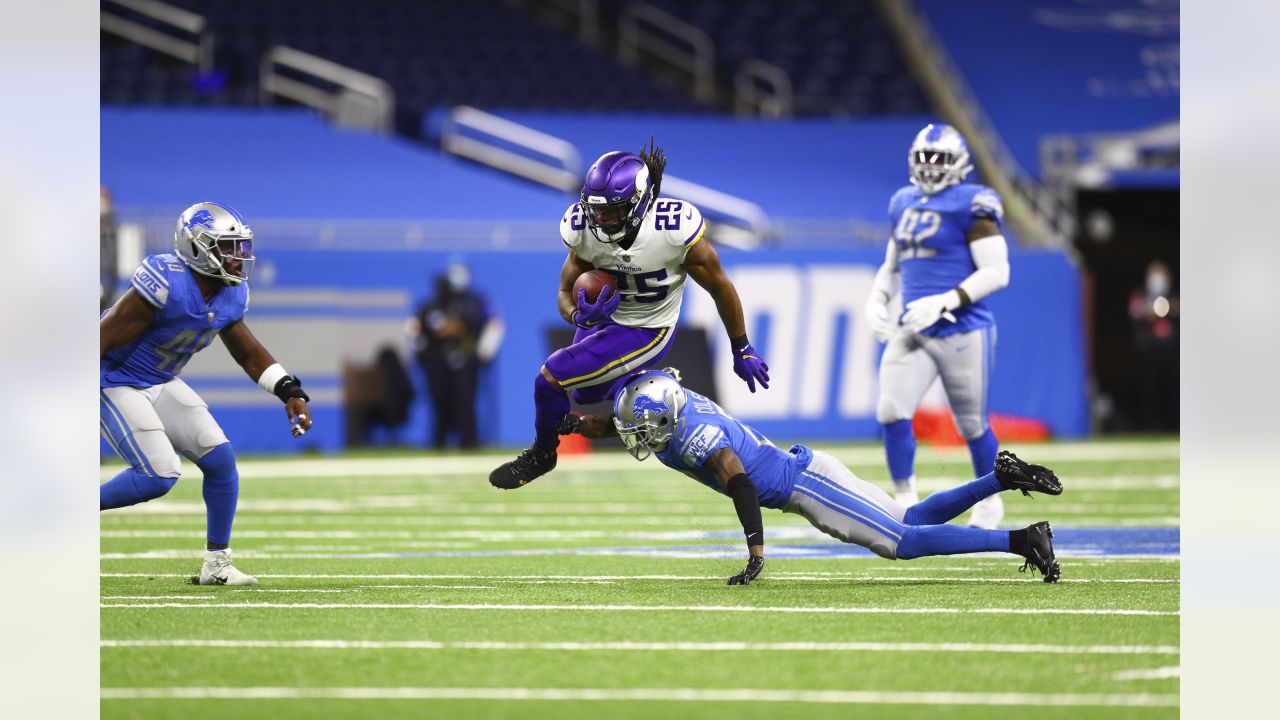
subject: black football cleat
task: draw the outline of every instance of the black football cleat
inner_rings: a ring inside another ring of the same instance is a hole
[[[489,480],[490,484],[497,488],[509,490],[518,488],[549,472],[556,466],[557,456],[555,452],[548,453],[532,447],[522,452],[515,460],[505,463],[490,473]]]
[[[1027,527],[1025,531],[1027,535],[1024,551],[1025,562],[1020,568],[1019,572],[1025,572],[1028,566],[1034,566],[1042,575],[1045,583],[1058,583],[1060,576],[1060,569],[1053,550],[1052,543],[1053,532],[1048,521],[1043,521]]]
[[[997,480],[1008,490],[1019,490],[1030,498],[1030,490],[1054,496],[1062,494],[1063,486],[1054,473],[1043,466],[1026,463],[1009,451],[1000,451],[995,459],[994,470]]]

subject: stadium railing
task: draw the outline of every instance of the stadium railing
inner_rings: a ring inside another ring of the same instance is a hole
[[[212,70],[215,40],[213,31],[204,16],[155,0],[103,0],[103,7],[100,12],[101,30],[195,65],[202,73]],[[124,8],[166,30],[176,30],[194,36],[194,40],[178,37],[173,34],[129,19],[116,11],[107,8],[108,4]]]
[[[274,96],[279,96],[320,109],[335,123],[342,126],[372,128],[384,133],[394,131],[395,95],[390,85],[381,79],[311,54],[286,46],[274,46],[264,53],[260,66],[260,92],[262,104],[268,105]],[[280,73],[277,66],[338,86],[337,90],[323,89],[307,82],[289,77]]]

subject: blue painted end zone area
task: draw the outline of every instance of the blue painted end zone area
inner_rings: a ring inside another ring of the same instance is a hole
[[[1116,528],[1112,527],[1055,527],[1054,532],[1054,550],[1059,557],[1156,556],[1178,556],[1180,552],[1180,529],[1175,527]],[[691,558],[734,557],[743,554],[739,543],[716,545],[681,545],[598,548],[544,548],[488,551],[454,551],[393,553],[392,557],[445,557],[543,555],[630,555]],[[862,547],[832,540],[810,543],[783,542],[771,544],[768,551],[770,558],[819,559],[873,557],[873,553]],[[708,532],[703,535],[707,540],[725,540],[741,536],[735,532]]]

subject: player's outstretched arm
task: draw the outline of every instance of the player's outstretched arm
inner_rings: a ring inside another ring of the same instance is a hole
[[[601,439],[618,436],[617,429],[613,422],[611,415],[576,415],[571,413],[564,417],[558,427],[558,435],[579,434],[590,439]]]
[[[251,332],[243,320],[239,320],[222,329],[220,336],[233,358],[260,387],[274,394],[285,403],[287,417],[292,424],[291,433],[296,437],[305,434],[313,425],[313,416],[309,408],[309,397],[302,389],[300,380],[288,374]]]
[[[571,249],[567,254],[561,271],[559,281],[559,289],[557,297],[557,307],[563,319],[570,324],[574,324],[573,313],[578,309],[577,300],[573,295],[573,286],[580,275],[594,269],[593,265],[579,258]]]
[[[157,310],[136,291],[131,286],[100,320],[100,359],[112,350],[125,345],[132,341],[154,321]]]
[[[744,315],[740,298],[735,287],[723,269],[716,251],[710,242],[696,242],[687,252],[683,265],[687,273],[712,296],[723,324],[729,336],[734,359],[734,372],[747,383],[752,393],[757,383],[767,390],[769,380],[768,367],[761,356],[751,345],[747,337]]]
[[[739,457],[731,448],[724,447],[710,455],[704,463],[712,470],[721,488],[733,499],[736,511],[743,528],[749,552],[748,564],[741,573],[728,579],[728,585],[746,585],[753,581],[762,571],[764,564],[764,539],[763,526],[758,497],[754,486],[747,475]]]

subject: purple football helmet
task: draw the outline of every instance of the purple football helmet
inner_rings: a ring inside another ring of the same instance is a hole
[[[598,241],[609,243],[616,243],[635,236],[655,196],[648,166],[640,157],[628,152],[614,151],[602,155],[587,172],[581,193],[580,202],[587,225]]]

